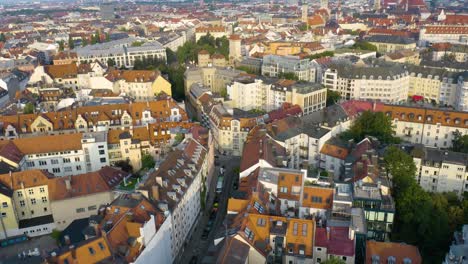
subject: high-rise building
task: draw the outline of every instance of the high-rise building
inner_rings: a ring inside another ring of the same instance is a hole
[[[241,46],[241,39],[239,35],[231,35],[229,38],[229,61],[232,65],[233,64],[237,61],[237,62],[241,60],[242,59]]]

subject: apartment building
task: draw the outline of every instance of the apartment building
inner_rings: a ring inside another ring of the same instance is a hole
[[[0,175],[0,181],[3,187],[3,193],[8,194],[0,196],[2,199],[2,227],[3,231],[0,235],[2,238],[20,235],[24,234],[30,237],[43,235],[51,233],[55,227],[55,223],[52,214],[48,189],[48,179],[53,176],[44,171],[38,170],[32,170],[30,171],[16,172]]]
[[[466,259],[466,252],[468,252],[468,225],[465,224],[460,231],[455,231],[453,237],[453,241],[447,253],[443,262],[443,264],[454,264],[462,262]]]
[[[50,178],[47,182],[51,208],[57,230],[63,230],[75,220],[89,217],[98,213],[98,209],[112,202],[115,199],[113,190],[126,178],[130,177],[130,174],[115,168],[109,167],[103,167],[99,171],[76,175],[70,177]]]
[[[147,246],[151,243],[165,220],[165,216],[147,199],[138,193],[130,195],[128,194],[119,196],[106,207],[101,207],[97,214],[90,215],[88,225],[80,232],[85,236],[77,238],[77,243],[66,242],[65,246],[50,251],[46,262],[55,264],[64,263],[87,263],[110,262],[120,261],[127,263],[134,263]]]
[[[75,49],[79,63],[98,61],[105,65],[111,60],[114,62],[116,67],[127,67],[132,68],[136,60],[140,60],[152,58],[153,59],[157,59],[166,62],[166,48],[157,41],[149,41],[144,43],[140,46],[135,46],[131,44],[138,41],[145,41],[132,37],[128,38],[122,39],[81,47]]]
[[[319,84],[298,82],[290,80],[261,77],[255,77],[248,75],[236,77],[232,84],[227,87],[227,92],[233,108],[238,108],[246,111],[253,110],[273,111],[280,108],[284,103],[288,103],[298,105],[302,108],[304,114],[308,114],[320,110],[324,108],[326,104],[326,88]]]
[[[364,210],[367,228],[367,238],[376,240],[377,241],[387,241],[392,231],[395,213],[395,205],[392,197],[387,187],[382,185],[381,183],[366,183],[361,180],[354,183],[353,190],[353,207],[360,208]]]
[[[226,67],[227,65],[227,61],[223,54],[216,54],[210,55],[208,51],[204,50],[201,50],[198,54],[198,66],[201,67],[206,67],[210,66],[219,67]]]
[[[459,195],[462,195],[468,188],[468,175],[466,171],[467,166],[468,154],[460,153],[429,147],[425,147],[422,145],[417,145],[413,147],[408,147],[409,153],[413,158],[417,169],[416,179],[423,189],[430,192],[454,192]]]
[[[427,100],[439,103],[441,95],[441,89],[443,80],[447,75],[447,71],[441,69],[420,67],[411,65],[412,66],[408,66],[409,79],[409,83],[408,96],[418,95],[423,97]]]
[[[9,126],[3,126],[5,138],[11,139],[17,136],[21,137],[43,135],[53,135],[63,133],[90,132],[101,130],[117,129],[142,126],[160,122],[183,122],[188,120],[187,113],[173,100],[168,98],[155,101],[143,102],[138,102],[127,104],[92,105],[66,109],[62,111],[42,113],[13,115],[7,116],[6,115],[0,116],[0,120]]]
[[[458,76],[456,94],[455,98],[455,103],[454,105],[457,110],[462,111],[468,111],[468,71],[465,71]]]
[[[408,72],[402,65],[396,64],[365,65],[361,64],[353,64],[342,62],[337,62],[330,65],[328,69],[324,72],[323,83],[326,88],[339,92],[344,99],[349,100],[353,99],[362,100],[380,101],[388,103],[397,103],[407,100],[409,83],[409,76]]]
[[[171,231],[171,257],[174,259],[181,254],[184,247],[184,243],[191,234],[198,220],[201,208],[201,199],[206,197],[201,197],[204,181],[208,174],[207,151],[201,144],[192,139],[185,139],[179,148],[169,153],[165,160],[161,163],[159,167],[150,177],[140,191],[141,192],[158,204],[158,208],[170,215],[172,224]]]
[[[269,77],[278,77],[280,78],[282,74],[294,74],[300,81],[316,82],[316,71],[317,65],[312,61],[310,59],[299,56],[287,56],[271,55],[267,55],[263,57],[263,62],[261,67],[261,71],[262,75]]]
[[[140,70],[112,70],[105,75],[106,79],[113,83],[113,92],[117,94],[124,94],[134,99],[138,102],[145,101],[153,101],[158,94],[165,93],[169,98],[172,94],[171,89],[171,84],[166,79],[162,77],[160,71]]]
[[[459,44],[443,43],[436,43],[431,46],[431,48],[432,60],[437,61],[439,61],[446,58],[453,58],[455,61],[460,62],[464,62],[468,61],[468,44],[463,45]]]
[[[416,41],[412,39],[405,37],[399,36],[377,35],[373,35],[365,39],[370,43],[376,46],[378,52],[388,53],[397,51],[402,50],[416,50]]]
[[[422,28],[421,27],[419,41],[423,45],[442,42],[445,43],[462,44],[466,44],[468,40],[467,38],[468,32],[468,27],[461,25],[430,25]]]
[[[28,84],[36,86],[43,85],[58,85],[76,90],[79,88],[78,83],[78,67],[76,63],[72,63],[70,64],[48,65],[36,67],[29,80]]]
[[[382,111],[390,117],[394,126],[396,135],[406,141],[417,144],[422,144],[429,147],[434,147],[447,148],[451,147],[455,132],[459,132],[463,135],[468,134],[468,114],[465,112],[461,112],[445,110],[406,106],[384,105]]]

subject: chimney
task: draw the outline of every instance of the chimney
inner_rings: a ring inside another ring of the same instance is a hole
[[[70,245],[71,243],[69,235],[64,235],[64,239],[65,245]]]
[[[69,177],[65,179],[66,190],[69,191],[71,191],[71,177]]]
[[[151,195],[152,193],[152,199],[155,200],[159,200],[159,187],[157,185],[153,185],[151,191],[152,191]]]
[[[330,240],[330,234],[331,232],[330,227],[326,227],[327,236],[327,240]]]

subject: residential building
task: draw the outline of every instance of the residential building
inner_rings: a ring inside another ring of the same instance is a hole
[[[229,63],[231,64],[235,64],[236,62],[240,62],[242,58],[241,39],[239,35],[236,35],[234,34],[229,37]]]
[[[22,234],[32,237],[51,233],[55,227],[55,223],[52,214],[48,189],[48,179],[53,176],[44,171],[38,170],[32,170],[30,171],[16,172],[0,175],[0,181],[5,191],[12,194],[9,196],[2,195],[2,221],[5,225],[5,229],[10,228],[0,235],[4,236],[6,232],[8,236],[14,236]],[[16,227],[15,221],[17,221],[17,229],[13,229]],[[7,207],[4,206],[6,203]]]
[[[413,95],[421,96],[426,100],[435,102],[439,103],[441,95],[441,90],[443,78],[446,77],[447,71],[442,69],[419,67],[421,66],[408,66],[409,78],[409,83],[408,96],[415,96]]]
[[[212,67],[210,66],[219,67],[225,67],[227,66],[227,62],[225,57],[221,54],[216,54],[210,55],[208,51],[204,50],[201,50],[198,54],[198,66],[201,67]]]
[[[370,43],[376,46],[378,52],[389,53],[402,50],[416,50],[416,41],[412,39],[400,36],[375,35],[373,35],[365,39]]]
[[[141,40],[133,37],[122,39],[76,48],[75,51],[78,57],[78,61],[81,63],[86,62],[92,62],[96,60],[107,66],[110,59],[112,60],[115,66],[119,68],[122,66],[132,68],[134,64],[135,60],[142,60],[145,58],[151,58],[160,60],[166,62],[166,50],[158,41],[152,41],[146,42],[140,46],[132,46],[132,43]]]
[[[179,148],[169,153],[165,160],[161,163],[158,169],[150,177],[140,191],[156,203],[158,204],[158,208],[170,215],[172,224],[171,231],[171,257],[174,259],[183,252],[184,243],[191,234],[198,220],[201,209],[201,200],[207,197],[201,197],[202,189],[204,185],[204,181],[208,174],[207,151],[201,144],[192,139],[186,139]]]
[[[119,129],[132,127],[145,126],[149,124],[171,122],[186,122],[188,118],[186,113],[173,99],[167,98],[155,101],[143,102],[137,102],[129,104],[89,105],[72,108],[68,108],[61,111],[54,112],[0,116],[0,120],[9,125],[3,128],[3,135],[11,135],[10,140],[15,134],[19,137],[25,137],[31,134],[35,136],[47,134],[51,135],[63,133],[89,132],[119,128]]]
[[[51,65],[39,66],[35,68],[27,84],[40,86],[47,85],[59,85],[68,88],[78,89],[78,67],[76,63],[69,64],[65,64]]]
[[[324,72],[323,83],[326,88],[339,92],[344,99],[348,100],[352,99],[363,100],[380,101],[388,103],[396,103],[406,101],[408,96],[409,76],[408,72],[402,65],[396,64],[368,65],[356,65],[348,64],[344,63],[334,63]]]
[[[461,25],[429,25],[422,28],[421,27],[419,41],[422,45],[424,45],[443,42],[444,43],[462,44],[466,45],[468,40],[467,37],[468,31],[468,27]]]
[[[15,236],[20,234],[19,229],[19,220],[16,214],[15,201],[13,200],[14,192],[12,189],[2,182],[0,182],[0,201],[1,205],[0,214],[1,220],[0,239],[4,239]]]
[[[367,241],[366,250],[366,258],[365,263],[367,264],[380,263],[384,262],[389,263],[402,263],[421,264],[422,260],[421,256],[417,247],[412,245],[408,245],[403,243],[385,242],[380,242],[369,240],[371,241]]]
[[[380,182],[376,184],[374,183],[366,183],[361,180],[353,184],[353,207],[363,208],[365,213],[365,217],[367,224],[367,238],[379,241],[385,241],[389,239],[389,236],[392,231],[395,213],[395,205],[387,187],[382,185]]]
[[[452,142],[457,131],[464,135],[468,133],[468,114],[465,112],[460,112],[441,109],[436,109],[407,106],[384,105],[382,111],[391,117],[394,127],[395,135],[411,143],[420,144],[431,147],[435,147],[448,148],[452,146]]]
[[[460,62],[464,62],[468,61],[468,44],[462,45],[458,44],[444,43],[436,43],[431,46],[432,52],[432,60],[436,61],[440,61],[440,60],[453,58],[455,61]]]
[[[113,70],[105,75],[105,78],[113,83],[113,92],[117,94],[124,94],[138,101],[153,101],[157,95],[164,93],[168,96],[172,96],[171,85],[166,79],[162,77],[160,71],[140,70]]]
[[[72,52],[65,52],[61,51],[63,52],[59,52],[53,56],[53,64],[56,65],[60,65],[76,63],[77,61],[77,57],[76,53]]]
[[[62,230],[75,220],[89,217],[98,213],[98,208],[111,204],[114,199],[114,195],[113,191],[115,187],[119,185],[124,179],[129,178],[130,174],[111,167],[105,167],[95,172],[76,175],[69,177],[52,178],[48,180],[48,186],[47,190],[49,194],[51,208],[57,230]]]
[[[456,87],[455,103],[454,105],[457,110],[462,111],[468,111],[468,71],[465,71],[458,76],[457,89]]]
[[[384,60],[392,62],[400,63],[404,63],[416,65],[419,65],[421,60],[420,55],[418,51],[406,50],[397,50],[397,51],[385,54],[383,57]]]
[[[314,248],[313,253],[314,259],[314,263],[321,263],[321,262],[332,258],[336,258],[341,259],[344,263],[349,264],[355,263],[355,237],[354,230],[348,227],[327,227],[325,228],[321,227],[316,229],[315,238]]]
[[[306,58],[299,56],[289,56],[269,55],[265,55],[263,59],[261,70],[262,75],[269,77],[276,77],[281,78],[282,75],[287,74],[292,74],[296,76],[299,80],[311,82],[316,82],[316,64],[308,58]]]
[[[423,189],[430,192],[453,192],[461,196],[464,192],[468,190],[468,181],[467,166],[468,154],[460,153],[429,147],[425,147],[422,145],[417,145],[411,148],[408,147],[410,155],[413,157],[417,170],[416,179]]]
[[[233,108],[238,108],[245,111],[254,110],[272,111],[280,108],[284,103],[288,103],[298,105],[302,108],[304,114],[308,114],[320,110],[324,108],[326,104],[326,88],[319,84],[311,83],[298,82],[290,80],[280,79],[274,79],[262,77],[255,77],[248,75],[236,77],[232,84],[227,87],[227,92]]]

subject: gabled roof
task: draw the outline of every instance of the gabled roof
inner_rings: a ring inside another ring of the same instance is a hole
[[[115,70],[116,69],[109,71],[109,73],[105,76],[108,80],[113,82],[119,80],[124,80],[127,82],[134,83],[153,82],[160,76],[160,72],[155,70],[156,71],[146,70]]]
[[[378,256],[381,263],[386,261],[391,257],[395,257],[395,263],[404,263],[404,259],[406,258],[410,259],[412,264],[418,264],[422,263],[422,259],[419,252],[418,248],[415,246],[402,243],[387,242],[367,241],[366,248],[366,264],[371,264],[374,256]]]
[[[26,171],[7,173],[9,174],[0,174],[0,182],[9,188],[13,190],[19,190],[19,189],[35,187],[40,186],[47,185],[49,179],[53,176],[46,171],[38,170],[26,170]]]
[[[56,65],[48,65],[44,66],[44,71],[54,79],[59,79],[76,78],[78,73],[78,68],[75,62],[70,64]]]
[[[14,139],[13,142],[20,151],[25,154],[33,154],[55,152],[59,152],[77,150],[82,150],[81,142],[82,134],[80,133],[75,133],[73,134],[67,134],[44,136],[29,137]]]

